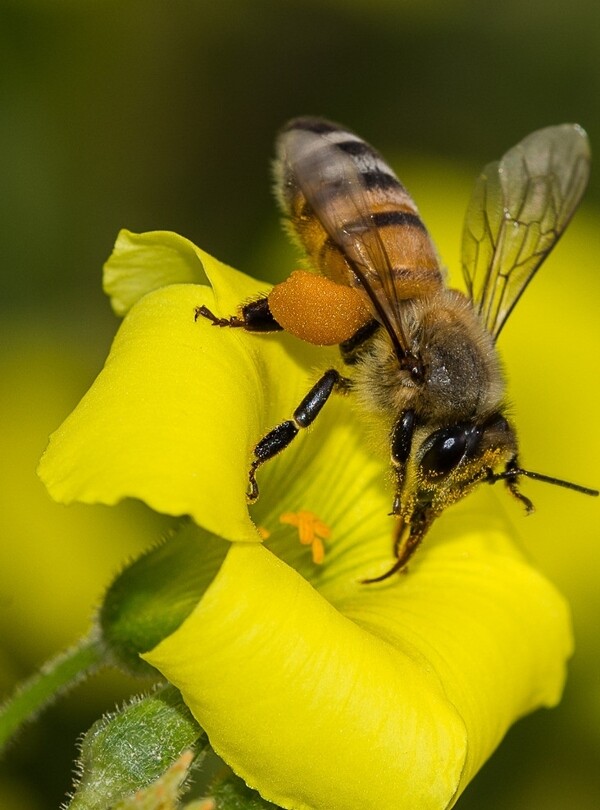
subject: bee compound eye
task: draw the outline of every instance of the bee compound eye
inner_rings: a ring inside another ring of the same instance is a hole
[[[462,461],[465,456],[471,456],[477,447],[481,433],[480,429],[471,424],[461,424],[435,431],[426,442],[426,448],[420,463],[421,470],[427,477],[441,477],[447,475]]]

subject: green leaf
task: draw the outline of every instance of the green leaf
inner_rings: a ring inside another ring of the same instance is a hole
[[[182,785],[188,777],[190,768],[193,762],[193,755],[191,751],[185,751],[174,764],[169,767],[162,776],[147,787],[140,790],[131,796],[126,798],[114,805],[114,810],[177,810],[183,806],[178,802],[182,789]],[[190,804],[185,807],[190,808]]]
[[[78,765],[80,777],[69,806],[70,810],[104,810],[156,780],[188,749],[200,750],[205,741],[203,732],[182,701],[179,693],[172,686],[166,686],[146,697],[136,699],[120,711],[102,719],[92,726],[83,738]]]

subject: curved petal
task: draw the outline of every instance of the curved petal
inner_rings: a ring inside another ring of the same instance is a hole
[[[258,789],[264,797],[286,808],[418,807],[423,810],[442,807],[456,790],[466,752],[466,735],[462,721],[448,701],[435,674],[341,616],[297,574],[262,547],[235,544],[220,573],[195,612],[177,632],[145,657],[181,690],[194,715],[208,733],[213,747],[249,785]],[[238,595],[234,604],[231,599],[234,587]],[[250,576],[253,587],[245,587]]]
[[[76,501],[112,504],[128,496],[140,498],[157,510],[171,515],[190,514],[197,523],[229,540],[259,540],[246,507],[247,470],[254,445],[267,429],[290,415],[306,390],[306,362],[317,360],[319,350],[307,350],[290,337],[241,334],[241,330],[215,329],[206,319],[194,319],[195,307],[203,303],[220,313],[235,313],[238,303],[261,294],[266,286],[213,260],[203,263],[214,284],[213,288],[190,284],[172,285],[146,294],[128,313],[115,339],[103,371],[73,413],[52,436],[38,470],[52,497],[65,503]]]
[[[420,560],[418,572],[377,587],[347,586],[344,595],[330,603],[264,547],[234,544],[217,578],[181,628],[144,657],[178,687],[215,748],[230,766],[265,797],[287,808],[344,810],[352,808],[449,808],[515,719],[538,706],[555,704],[561,692],[571,642],[567,608],[551,586],[524,562],[499,528],[485,535],[465,532],[463,513],[444,527],[443,542],[434,542]]]
[[[338,610],[367,630],[385,639],[398,649],[415,649],[438,675],[448,698],[465,723],[469,745],[459,789],[459,794],[499,744],[509,727],[520,717],[542,706],[554,706],[560,699],[566,676],[566,663],[573,649],[569,609],[564,599],[544,577],[523,559],[494,507],[494,494],[485,491],[448,512],[434,527],[401,586],[390,583],[371,594],[347,595],[333,602]]]
[[[125,315],[134,304],[147,293],[165,286],[178,283],[208,283],[204,264],[210,264],[214,259],[201,251],[191,242],[183,237],[171,232],[159,231],[137,234],[124,229],[119,232],[112,254],[104,265],[103,274],[103,287],[105,292],[111,299],[112,307],[117,315]]]

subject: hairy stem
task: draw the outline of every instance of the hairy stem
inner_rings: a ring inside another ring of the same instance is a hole
[[[18,686],[14,693],[0,708],[0,750],[24,724],[34,719],[41,711],[58,697],[73,687],[85,677],[105,663],[105,651],[95,634],[91,634],[76,645],[43,665],[39,672]]]

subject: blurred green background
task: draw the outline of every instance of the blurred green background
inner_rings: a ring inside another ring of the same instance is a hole
[[[2,693],[82,633],[106,582],[125,559],[156,540],[170,522],[135,503],[112,509],[76,506],[66,509],[51,503],[33,473],[48,436],[74,406],[101,366],[117,324],[101,291],[99,273],[119,230],[175,229],[227,263],[268,280],[281,279],[294,265],[294,255],[280,231],[270,191],[269,163],[274,132],[289,117],[309,112],[344,122],[379,148],[391,161],[412,192],[449,268],[457,275],[462,217],[475,173],[534,128],[577,120],[588,130],[593,146],[600,144],[600,12],[597,0],[477,2],[470,0],[308,0],[198,1],[0,0],[0,216],[2,267],[0,275],[0,450],[0,689]],[[578,643],[565,698],[559,709],[520,721],[459,802],[460,809],[599,808],[600,668],[597,634],[600,551],[597,501],[532,483],[527,488],[539,514],[525,521],[515,503],[504,504],[529,554],[571,600]],[[600,485],[597,416],[600,284],[598,279],[600,184],[595,173],[581,213],[515,313],[501,339],[527,466],[589,485]],[[5,810],[44,810],[57,807],[68,788],[77,735],[132,688],[125,678],[104,674],[57,703],[13,745],[0,770],[0,806]]]

